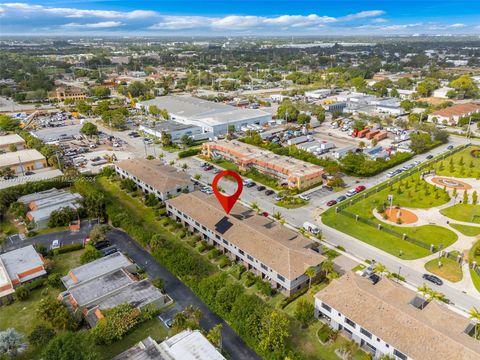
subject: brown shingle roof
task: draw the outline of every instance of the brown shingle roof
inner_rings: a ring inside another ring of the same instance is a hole
[[[151,186],[162,193],[174,190],[178,187],[184,187],[191,184],[190,176],[184,172],[180,172],[174,167],[167,165],[165,165],[159,160],[133,159],[135,160],[124,160],[116,163],[116,166],[126,171],[133,176],[139,179],[146,184]]]
[[[464,333],[470,321],[466,318],[450,310],[443,304],[433,301],[421,310],[408,303],[416,296],[414,292],[388,279],[383,279],[375,285],[365,278],[352,273],[347,273],[342,277],[333,281],[330,285],[317,293],[315,297],[330,306],[367,330],[414,359],[429,360],[471,360],[480,359],[480,342]]]
[[[456,116],[462,116],[471,113],[471,112],[480,110],[480,105],[472,103],[467,103],[463,104],[459,104],[455,105],[439,110],[436,111],[431,114],[433,116],[440,116],[450,118]]]
[[[255,258],[284,277],[292,280],[302,275],[308,267],[320,264],[326,258],[311,249],[315,242],[272,220],[256,214],[253,210],[237,203],[233,208],[228,219],[233,225],[221,235],[225,239]],[[214,195],[206,195],[200,192],[195,192],[188,194],[183,194],[166,202],[213,231],[217,223],[225,216],[225,212],[220,206]]]

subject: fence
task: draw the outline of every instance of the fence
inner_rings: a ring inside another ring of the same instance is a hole
[[[434,246],[425,243],[419,240],[398,232],[380,223],[375,222],[345,210],[349,207],[393,185],[414,174],[430,167],[440,161],[472,145],[470,143],[458,147],[434,158],[418,166],[411,170],[403,172],[399,175],[392,179],[382,183],[354,197],[350,200],[337,206],[334,210],[338,213],[354,219],[361,222],[374,227],[378,229],[423,248],[430,250],[434,252],[438,250]]]

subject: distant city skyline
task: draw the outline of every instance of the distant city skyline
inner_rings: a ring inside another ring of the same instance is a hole
[[[238,0],[234,2],[217,0],[135,1],[60,1],[47,1],[0,3],[0,33],[4,35],[148,35],[197,35],[201,36],[238,35],[342,35],[467,34],[480,34],[480,2],[468,0],[449,1],[445,0],[417,1],[410,0],[396,1],[349,0],[329,1],[306,1]]]

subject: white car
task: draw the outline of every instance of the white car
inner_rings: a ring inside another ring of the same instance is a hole
[[[351,197],[357,194],[357,191],[354,189],[349,190],[346,194],[346,196]]]
[[[50,249],[51,247],[51,251],[52,250],[60,248],[60,244],[59,240],[53,240]]]
[[[299,197],[299,198],[303,200],[308,201],[311,199],[309,195],[304,194],[300,194]]]

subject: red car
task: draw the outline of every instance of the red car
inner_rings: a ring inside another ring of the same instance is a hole
[[[261,214],[265,217],[268,217],[269,215],[269,213],[268,212],[264,212]]]
[[[327,202],[326,205],[329,206],[329,207],[334,205],[338,203],[337,202],[336,200],[331,200]]]
[[[356,192],[359,193],[365,190],[366,188],[365,186],[361,185],[359,187],[358,185],[355,189]]]
[[[204,171],[209,171],[214,168],[213,167],[212,165],[211,165],[207,165],[209,166],[204,167]]]

